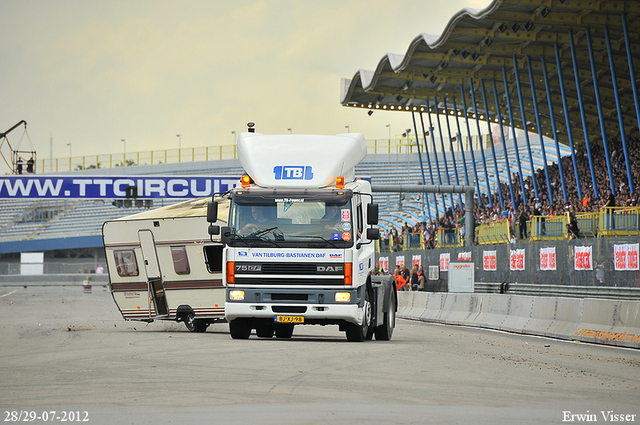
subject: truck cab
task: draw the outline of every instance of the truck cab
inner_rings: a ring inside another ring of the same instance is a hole
[[[238,158],[248,174],[242,178],[241,186],[228,192],[229,204],[228,225],[221,228],[211,224],[210,233],[219,232],[224,245],[223,260],[225,267],[223,283],[226,288],[225,313],[233,339],[246,339],[254,329],[258,337],[291,338],[295,324],[338,325],[350,341],[362,341],[373,338],[384,340],[390,339],[395,325],[396,297],[393,279],[388,276],[374,276],[375,260],[375,240],[379,238],[377,205],[372,202],[370,181],[355,178],[354,167],[366,154],[366,144],[363,136],[358,134],[327,136],[296,135],[266,136],[251,132],[240,134],[238,142]]]

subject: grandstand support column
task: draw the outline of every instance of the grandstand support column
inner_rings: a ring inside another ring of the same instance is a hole
[[[474,232],[473,225],[474,221],[473,212],[475,208],[474,194],[476,189],[472,186],[454,185],[378,185],[374,184],[372,187],[372,192],[385,193],[465,193],[465,199],[464,205],[465,213],[465,246],[469,247],[473,246]]]
[[[475,89],[473,84],[473,80],[470,76],[469,80],[470,84],[470,89],[474,111],[474,113],[478,135],[480,142],[481,154],[483,162],[485,178],[485,182],[487,190],[488,199],[490,208],[493,208],[493,203],[491,193],[485,154],[484,151],[484,147],[482,141],[481,131],[479,117],[475,95]]]
[[[569,30],[569,36],[571,53],[573,66],[573,70],[575,78],[577,96],[580,109],[584,135],[585,145],[586,147],[590,170],[592,183],[593,195],[598,198],[597,182],[596,181],[591,152],[588,134],[588,130],[584,106],[583,101],[579,75],[579,68],[577,62],[577,58],[573,33],[572,30]]]
[[[434,181],[431,163],[430,158],[427,141],[427,137],[428,133],[425,130],[424,121],[423,116],[421,111],[419,114],[420,118],[423,137],[423,142],[428,165],[431,184],[434,185]],[[433,196],[434,204],[436,211],[436,216],[439,216],[438,212],[438,208],[436,196],[434,192]]]
[[[518,68],[518,63],[515,55],[513,55],[514,69],[516,81],[516,84],[520,106],[521,117],[524,134],[528,152],[531,173],[535,197],[538,198],[538,191],[537,182],[535,176],[535,171],[530,143],[528,127],[526,119],[525,108],[523,101]]]
[[[604,151],[605,153],[605,162],[606,162],[609,180],[609,185],[612,193],[615,193],[615,187],[611,169],[609,153],[608,152],[608,146],[606,138],[605,121],[603,114],[602,106],[599,91],[599,85],[597,79],[598,75],[596,71],[595,60],[591,38],[590,29],[586,27],[585,31],[587,39],[592,75],[594,90],[600,125]]]
[[[500,207],[502,209],[504,209],[504,202],[500,184],[500,177],[497,163],[497,159],[494,145],[493,141],[493,137],[491,129],[491,123],[488,104],[486,96],[486,92],[484,84],[484,79],[480,80],[481,85],[481,89],[485,111],[485,118],[487,123],[490,140],[490,144],[492,153],[496,179],[497,183],[497,190],[499,195]],[[508,176],[509,182],[511,176]]]
[[[513,142],[516,157],[516,161],[518,169],[519,175],[519,180],[522,196],[523,205],[527,205],[526,197],[523,179],[523,175],[520,158],[516,133],[514,118],[511,106],[510,98],[506,73],[505,67],[503,65],[502,70],[503,80],[505,91],[505,96],[507,103],[507,109],[509,117],[511,130],[512,130]],[[517,205],[513,204],[514,212]],[[526,127],[525,130],[526,133]]]
[[[427,107],[427,111],[429,123],[429,131],[431,138],[434,156],[435,157],[436,169],[438,177],[438,183],[442,186],[442,180],[437,153],[437,151],[434,133],[434,129],[431,117],[431,113],[429,100],[427,97],[426,101]],[[442,195],[443,213],[446,212],[446,203],[444,194],[440,194]],[[436,112],[437,114],[437,107]]]
[[[454,113],[455,113],[457,132],[457,136],[461,152],[462,157],[465,176],[465,185],[469,185],[469,181],[468,170],[466,162],[466,157],[464,151],[464,145],[462,139],[462,135],[459,121],[459,117],[458,110],[456,102],[456,98],[454,95],[452,98]]]
[[[634,97],[634,101],[636,112],[636,116],[638,123],[638,127],[640,131],[640,108],[638,96],[637,86],[635,78],[635,72],[634,70],[632,53],[627,24],[626,15],[625,13],[622,13],[621,20],[622,18],[622,23],[626,49],[629,66],[630,78],[633,93]]]
[[[630,167],[626,138],[624,127],[623,114],[619,97],[618,84],[616,78],[616,73],[608,28],[605,24],[604,29],[606,42],[612,80],[614,96],[615,96],[619,126],[625,160],[625,166],[626,166],[628,182],[630,193],[634,193],[634,189]]]
[[[456,163],[457,162],[454,150],[453,139],[451,133],[450,125],[448,117],[449,117],[447,104],[446,101],[446,97],[443,97],[443,103],[445,119],[450,145],[450,149],[452,157],[452,160],[454,171],[456,185],[460,184],[458,171]],[[459,194],[459,203],[462,204],[462,198]]]
[[[447,185],[451,185],[450,176],[448,166],[448,162],[445,150],[444,141],[440,119],[440,114],[438,106],[438,102],[437,97],[434,97],[434,104],[436,120],[437,120],[439,134],[440,138],[440,142],[442,151],[442,156],[445,168],[445,172],[447,183]],[[451,203],[452,211],[454,208],[453,197],[451,197]]]
[[[480,205],[482,205],[481,196],[480,197],[481,192],[480,189],[476,163],[475,156],[472,143],[472,137],[470,129],[469,120],[467,110],[467,106],[466,99],[464,93],[464,85],[461,84],[460,87],[463,106],[465,122],[468,136],[470,143],[470,151],[471,155],[477,194],[478,194],[478,201]],[[490,193],[487,194],[490,196]]]
[[[511,208],[515,211],[516,205],[514,195],[512,180],[511,170],[510,165],[506,143],[506,138],[504,132],[503,124],[498,96],[496,81],[495,79],[492,79],[492,87],[494,95],[494,99],[496,107],[496,112],[500,131],[500,135],[502,143],[505,162],[507,169],[509,187],[511,203]],[[505,94],[508,98],[508,91],[505,83]]]
[[[562,64],[560,58],[558,43],[554,43],[554,47],[557,67],[558,76],[565,118],[567,134],[569,141],[571,152],[573,167],[576,181],[576,185],[579,199],[582,199],[582,194],[577,165],[570,120],[569,109],[567,104],[562,69]]]
[[[423,185],[426,185],[426,181],[425,176],[421,150],[420,147],[420,140],[415,117],[415,113],[416,112],[412,111],[412,119],[414,127],[414,131],[416,135],[416,142],[418,150],[418,155],[421,172],[421,180]],[[426,201],[428,214],[429,219],[431,220],[431,210],[428,199],[426,195],[423,195],[423,202]]]
[[[541,126],[541,120],[538,105],[533,72],[531,63],[530,56],[526,56],[527,66],[528,72],[529,74],[530,86],[532,97],[532,102],[534,106],[534,112],[536,116],[536,122],[539,139],[542,151],[547,188],[548,193],[550,202],[552,202],[552,192],[549,177],[548,171],[548,167],[546,155],[546,150],[543,138],[543,134]]]
[[[558,132],[555,121],[555,117],[553,107],[553,101],[551,95],[551,89],[545,60],[544,56],[541,56],[541,64],[546,91],[550,118],[551,122],[553,138],[555,142],[556,147],[558,171],[559,171],[564,202],[567,202],[566,190],[561,160],[561,156],[557,132]],[[553,204],[553,198],[549,201]]]

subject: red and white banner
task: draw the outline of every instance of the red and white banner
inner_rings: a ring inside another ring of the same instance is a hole
[[[546,248],[540,248],[540,270],[556,270],[556,247],[548,247]]]
[[[620,271],[639,270],[638,256],[640,244],[624,244],[620,245],[614,245],[614,266],[615,270]]]
[[[421,265],[421,255],[413,255],[412,258],[412,265],[418,267]]]
[[[385,273],[389,271],[389,257],[379,257],[379,268],[381,268]]]
[[[442,253],[439,260],[440,270],[441,272],[445,271],[449,271],[448,270],[450,259],[450,253]]]
[[[405,264],[405,260],[404,256],[397,256],[396,259],[396,265],[401,266],[403,266]]]
[[[593,270],[592,246],[576,246],[574,253],[574,270]]]
[[[458,255],[458,260],[461,261],[471,261],[471,252],[459,252]]]
[[[483,270],[488,271],[493,271],[497,270],[497,251],[493,250],[494,251],[483,251]]]
[[[515,271],[520,271],[525,270],[525,249],[517,249],[515,250],[510,250],[510,270]]]

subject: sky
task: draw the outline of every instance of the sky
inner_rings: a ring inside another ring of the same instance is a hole
[[[351,78],[361,69],[373,70],[386,53],[405,54],[412,40],[422,33],[440,35],[451,18],[464,7],[485,8],[491,0],[191,0],[169,1],[0,0],[0,100],[0,133],[22,120],[28,121],[27,133],[40,159],[50,158],[50,137],[53,141],[53,158],[68,158],[70,142],[73,156],[123,153],[125,138],[127,152],[183,148],[234,144],[234,132],[246,131],[246,122],[255,121],[257,131],[264,134],[295,133],[315,134],[362,133],[366,139],[389,138],[389,123],[393,138],[412,126],[410,112],[377,111],[369,117],[366,110],[345,107],[340,104],[340,79]],[[31,150],[21,127],[8,135],[10,143],[21,150]],[[1,150],[7,156],[6,145]]]

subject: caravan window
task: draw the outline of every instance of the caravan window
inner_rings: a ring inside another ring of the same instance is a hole
[[[190,269],[185,246],[171,246],[171,252],[173,260],[174,269],[177,275],[181,275],[190,274]]]
[[[114,251],[114,257],[117,271],[118,275],[122,277],[129,276],[138,276],[139,274],[135,253],[133,249],[126,250],[122,250]]]

